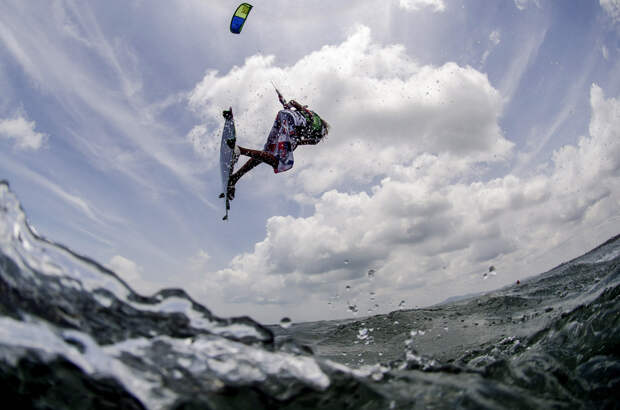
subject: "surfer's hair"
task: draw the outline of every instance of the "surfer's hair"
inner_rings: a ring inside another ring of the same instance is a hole
[[[323,127],[324,125],[325,130],[323,135],[326,136],[328,135],[331,128],[331,126],[327,121],[322,118],[321,119]]]

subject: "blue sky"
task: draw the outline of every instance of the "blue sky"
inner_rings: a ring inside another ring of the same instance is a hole
[[[422,0],[360,1],[353,7],[333,1],[305,2],[257,1],[241,36],[229,33],[228,24],[238,2],[196,0],[91,2],[75,0],[33,1],[5,0],[0,7],[0,177],[9,181],[38,232],[114,269],[136,289],[146,294],[163,287],[181,287],[221,316],[248,314],[267,323],[289,315],[294,321],[353,317],[347,306],[357,305],[358,315],[391,311],[404,299],[406,307],[429,305],[454,295],[498,288],[572,258],[620,231],[620,63],[620,3],[616,0],[583,2]],[[328,141],[295,151],[295,168],[277,176],[265,165],[240,180],[228,223],[224,222],[217,162],[222,109],[233,105],[240,145],[261,148],[279,107],[270,81],[275,81],[285,96],[307,103],[333,125]],[[483,275],[493,264],[496,275]]]

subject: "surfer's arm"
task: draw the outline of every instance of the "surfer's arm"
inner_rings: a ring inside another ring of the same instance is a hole
[[[294,100],[290,100],[288,104],[293,107],[298,111],[303,111],[312,116],[311,110],[310,112],[307,107],[307,105],[303,105],[303,107],[301,104]]]
[[[291,100],[287,103],[291,106],[298,110],[302,110],[305,108],[295,100]]]

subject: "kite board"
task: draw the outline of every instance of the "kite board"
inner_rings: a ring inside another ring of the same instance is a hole
[[[220,153],[220,168],[222,188],[222,192],[219,197],[225,199],[225,205],[226,213],[222,220],[228,220],[228,212],[230,209],[230,201],[227,190],[228,184],[230,177],[233,172],[235,163],[238,158],[234,153],[234,149],[231,149],[226,142],[229,139],[235,139],[236,135],[234,121],[232,114],[232,108],[229,109],[230,115],[225,117],[225,122],[222,135]]]

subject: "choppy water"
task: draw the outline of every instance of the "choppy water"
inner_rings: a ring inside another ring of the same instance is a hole
[[[29,225],[19,203],[6,184],[0,182],[0,392],[5,401],[13,400],[17,408],[275,409],[550,408],[620,408],[620,320],[619,307],[620,237],[615,237],[590,253],[518,285],[480,296],[425,309],[403,310],[362,319],[295,324],[289,327],[264,326],[247,318],[217,318],[181,290],[169,288],[149,297],[139,295],[113,273],[96,262],[37,235]]]

